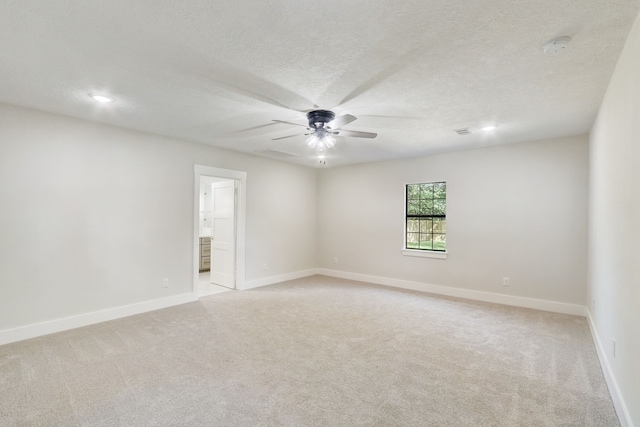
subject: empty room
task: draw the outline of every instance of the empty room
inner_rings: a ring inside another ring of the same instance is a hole
[[[640,426],[640,234],[640,0],[528,1],[334,1],[4,0],[0,8],[0,426]]]

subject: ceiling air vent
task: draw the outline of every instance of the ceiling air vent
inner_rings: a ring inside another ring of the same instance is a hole
[[[453,131],[460,135],[467,135],[471,133],[471,132],[469,128],[463,128],[459,129],[456,129]]]

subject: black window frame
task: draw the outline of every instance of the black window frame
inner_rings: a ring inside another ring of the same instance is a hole
[[[430,182],[413,183],[405,185],[405,217],[404,240],[404,250],[410,250],[436,252],[444,253],[446,250],[446,202],[447,198],[446,181],[434,181]],[[443,236],[444,248],[434,248],[434,242],[439,240],[434,240],[434,235]],[[409,247],[409,234],[418,235],[417,246]],[[434,189],[437,184],[443,187],[444,197],[435,197]],[[410,186],[420,186],[417,191],[419,195],[418,198],[410,197]],[[423,197],[423,186],[431,186],[431,197]],[[418,231],[410,231],[410,221],[418,220]],[[422,242],[428,242],[428,239],[423,240],[423,235],[430,236],[431,247],[422,248]],[[434,220],[439,221],[439,233],[434,233]],[[431,212],[415,212],[416,200],[419,206],[418,210],[424,209]],[[435,209],[436,200],[441,201],[440,205],[443,209]],[[425,219],[426,229],[422,233],[423,222]],[[412,200],[415,204],[410,208]],[[429,201],[431,207],[429,210]]]

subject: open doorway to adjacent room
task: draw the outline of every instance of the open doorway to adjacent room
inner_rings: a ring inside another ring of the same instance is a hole
[[[193,292],[200,297],[234,289],[241,289],[244,281],[244,240],[245,200],[244,195],[246,179],[246,172],[229,170],[195,165],[195,199],[194,203],[195,213],[195,247],[194,252],[195,262]]]

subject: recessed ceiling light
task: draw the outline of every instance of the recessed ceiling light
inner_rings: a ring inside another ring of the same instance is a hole
[[[93,99],[99,102],[104,103],[108,103],[112,102],[112,99],[108,97],[101,95],[90,94],[89,96]]]
[[[496,129],[496,126],[494,125],[488,125],[490,126],[486,126],[481,129],[484,131],[490,131]]]

